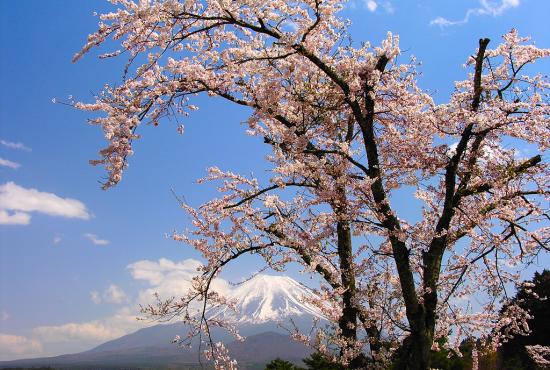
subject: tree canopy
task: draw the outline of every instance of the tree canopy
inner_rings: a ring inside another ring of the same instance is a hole
[[[536,273],[531,281],[525,282],[518,291],[514,298],[505,307],[502,312],[508,310],[510,306],[516,306],[520,309],[528,313],[529,317],[527,321],[528,329],[518,334],[512,336],[508,333],[511,329],[509,325],[503,326],[499,334],[506,336],[506,339],[498,351],[501,367],[506,370],[525,369],[534,370],[540,367],[544,368],[550,366],[550,321],[548,318],[550,314],[550,270],[545,270],[541,273]]]
[[[195,327],[194,335],[218,325],[232,331],[232,325],[206,315],[208,305],[232,305],[226,298],[212,289],[212,282],[224,268],[246,254],[256,254],[274,271],[284,271],[288,264],[300,264],[304,273],[318,276],[322,283],[311,303],[320,307],[330,327],[307,334],[295,332],[294,337],[313,346],[325,356],[350,368],[385,367],[396,347],[388,348],[382,342],[401,343],[403,369],[429,369],[432,348],[452,331],[455,338],[444,345],[454,349],[473,333],[488,334],[505,321],[520,330],[529,318],[521,310],[508,309],[499,320],[499,301],[509,284],[516,283],[524,266],[548,247],[548,200],[550,173],[542,155],[550,145],[549,83],[544,75],[531,73],[526,67],[550,55],[550,49],[538,49],[514,29],[505,35],[501,44],[490,50],[488,38],[479,40],[478,48],[465,61],[470,73],[458,82],[447,103],[438,104],[417,85],[417,61],[402,61],[398,37],[389,33],[379,46],[349,42],[348,22],[338,16],[344,1],[336,0],[271,1],[229,0],[146,1],[114,0],[117,10],[101,16],[102,21],[75,60],[112,37],[118,48],[101,55],[105,58],[127,56],[128,60],[120,85],[107,85],[92,103],[74,103],[78,109],[105,113],[90,121],[103,129],[108,145],[93,164],[104,165],[109,175],[103,187],[110,188],[120,181],[143,123],[160,124],[164,116],[187,115],[196,109],[192,98],[201,92],[250,109],[247,132],[262,139],[271,149],[269,182],[212,167],[202,181],[218,183],[220,195],[197,208],[181,203],[193,222],[193,229],[173,237],[197,249],[206,261],[189,294],[144,308],[153,316],[177,315]],[[423,204],[415,217],[406,220],[392,200],[400,189]],[[235,366],[222,345],[208,342],[218,366]],[[525,157],[516,149],[527,145],[539,153]],[[195,315],[198,301],[203,314]]]

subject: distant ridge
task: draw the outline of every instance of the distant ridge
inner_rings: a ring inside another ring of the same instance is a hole
[[[119,350],[93,351],[88,351],[80,353],[52,357],[0,362],[0,368],[15,367],[25,367],[30,368],[40,366],[49,366],[56,369],[118,370],[127,369],[143,370],[148,369],[168,369],[172,370],[187,369],[199,369],[199,356],[197,351],[180,348],[174,345],[162,347],[137,347]],[[238,361],[240,369],[263,369],[266,363],[276,358],[282,358],[297,364],[312,351],[303,345],[292,340],[289,336],[274,332],[265,332],[247,337],[244,342],[233,341],[227,344],[228,352]]]
[[[314,319],[323,319],[321,312],[309,303],[304,303],[304,298],[313,295],[312,291],[289,277],[260,274],[236,287],[229,296],[237,302],[238,315],[226,308],[213,308],[207,314],[211,317],[220,317],[235,322],[239,328],[240,333],[246,337],[245,342],[239,342],[225,332],[214,331],[214,340],[226,343],[229,353],[239,362],[240,369],[264,369],[264,364],[277,357],[299,364],[311,351],[306,346],[291,339],[286,331],[279,326],[281,323],[289,327],[295,325],[305,331],[309,329]],[[161,324],[141,329],[135,332],[104,343],[90,350],[84,352],[45,358],[26,359],[11,361],[0,361],[0,368],[49,366],[58,369],[92,369],[96,370],[119,369],[199,369],[198,341],[194,343],[192,349],[180,348],[170,342],[177,335],[184,336],[188,331],[188,327],[180,322],[173,324]]]

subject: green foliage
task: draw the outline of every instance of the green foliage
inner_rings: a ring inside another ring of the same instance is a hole
[[[5,370],[56,370],[55,368],[49,367],[31,367],[33,368],[27,367],[16,367],[14,368],[2,368]]]
[[[550,311],[550,270],[545,270],[541,273],[536,273],[531,281],[535,286],[520,288],[509,304],[517,304],[522,308],[527,310],[533,318],[528,321],[532,333],[526,337],[518,335],[502,345],[497,352],[480,350],[485,345],[477,340],[479,370],[539,370],[527,354],[524,346],[537,344],[546,346],[550,346],[550,320],[548,319]],[[472,350],[474,342],[470,340],[465,341],[460,345],[461,356],[442,348],[446,339],[442,339],[439,343],[441,350],[431,352],[431,368],[446,370],[468,370],[472,368]],[[406,349],[402,347],[395,351],[393,369],[402,368],[406,359]],[[537,296],[542,298],[547,297],[548,299],[537,299],[530,291],[534,292]]]
[[[498,353],[480,351],[479,358],[479,370],[538,370],[528,356],[525,350],[525,345],[550,345],[550,321],[547,316],[550,311],[550,270],[545,270],[541,273],[536,273],[531,282],[535,285],[529,288],[540,297],[549,297],[545,300],[536,299],[524,288],[519,289],[511,303],[516,303],[521,307],[528,310],[533,317],[529,322],[532,333],[528,336],[517,336],[507,342],[499,349]],[[432,352],[431,368],[446,370],[470,370],[472,366],[472,349],[475,342],[471,340],[464,341],[460,346],[461,356],[442,347],[447,340],[442,338],[439,342],[441,350]],[[303,360],[307,370],[344,370],[344,367],[330,362],[321,353],[313,353],[307,358]],[[305,370],[286,361],[275,359],[266,366],[266,370]],[[477,347],[482,348],[483,344],[477,341]],[[396,360],[400,357],[397,352]]]
[[[528,289],[524,287],[520,288],[510,304],[516,303],[522,308],[528,310],[530,314],[533,318],[528,321],[529,326],[532,332],[527,336],[518,335],[502,345],[498,350],[498,354],[500,369],[505,370],[533,370],[538,369],[528,355],[525,349],[525,345],[539,345],[550,346],[550,320],[548,319],[550,310],[550,270],[545,270],[541,273],[535,273],[534,278],[530,281],[535,285]],[[529,291],[529,289],[540,297],[548,297],[544,300],[535,298]]]
[[[266,365],[265,370],[300,370],[302,369],[289,362],[281,359],[277,358]]]
[[[443,347],[447,343],[447,338],[442,338],[437,341],[441,350],[435,351],[431,351],[431,368],[445,370],[468,370],[472,369],[472,350],[475,343],[478,349],[478,370],[501,370],[497,367],[496,352],[483,350],[484,344],[478,340],[476,341],[473,339],[464,340],[459,347],[460,355]],[[399,369],[403,364],[398,350],[394,359],[394,362],[391,369]]]
[[[307,367],[306,370],[343,370],[342,365],[334,364],[329,361],[320,353],[317,352],[310,355],[310,357],[303,360]]]
[[[471,357],[472,347],[472,341],[466,341],[461,344],[460,349],[462,356],[458,356],[455,352],[442,348],[438,351],[432,351],[431,363],[431,367],[436,369],[449,370],[462,370],[471,369],[472,365]],[[441,346],[445,344],[446,340],[442,339],[438,342]]]
[[[447,338],[439,338],[438,343],[441,350],[435,351],[431,350],[431,368],[445,370],[471,370],[471,355],[472,345],[471,341],[465,341],[461,344],[460,348],[462,356],[460,356],[454,352],[444,348],[447,341]],[[397,369],[407,367],[402,361],[407,361],[402,352],[404,348],[400,348],[395,354],[392,369]]]

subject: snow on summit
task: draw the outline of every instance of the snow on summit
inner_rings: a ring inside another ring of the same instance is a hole
[[[235,322],[241,324],[257,324],[282,321],[291,317],[304,316],[323,317],[322,313],[314,306],[304,301],[304,297],[310,296],[314,294],[311,290],[289,277],[285,276],[277,276],[260,274],[236,287],[230,294],[230,298],[236,301],[238,313],[236,315],[231,309],[225,308],[217,309],[212,315],[212,317],[222,316]]]

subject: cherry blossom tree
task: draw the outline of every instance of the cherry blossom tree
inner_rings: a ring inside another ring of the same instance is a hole
[[[526,346],[526,349],[533,361],[542,368],[545,368],[550,365],[550,346],[532,345],[534,346]]]
[[[348,22],[338,16],[345,3],[340,0],[230,0],[143,1],[112,0],[118,9],[100,16],[101,23],[74,60],[112,38],[119,49],[102,54],[101,58],[122,57],[129,59],[119,86],[106,86],[92,103],[75,103],[75,108],[104,113],[90,121],[103,129],[108,145],[93,164],[104,165],[109,175],[104,189],[119,183],[141,126],[162,122],[164,117],[183,116],[198,108],[190,103],[198,93],[219,97],[249,109],[248,134],[261,137],[271,149],[269,183],[212,167],[203,182],[218,182],[220,195],[197,208],[182,204],[193,222],[193,229],[173,237],[196,248],[207,261],[188,295],[144,308],[152,315],[179,315],[184,321],[195,324],[196,331],[209,333],[212,325],[231,329],[231,325],[204,314],[209,306],[233,304],[211,287],[215,276],[246,253],[261,256],[268,268],[283,272],[288,264],[300,264],[304,273],[318,276],[322,283],[311,303],[317,305],[329,322],[330,330],[318,330],[309,335],[297,332],[293,335],[349,369],[384,367],[398,344],[403,369],[428,369],[435,339],[453,334],[446,345],[456,350],[464,337],[481,336],[503,326],[525,332],[528,314],[518,306],[508,305],[504,319],[498,315],[503,295],[520,279],[520,271],[549,246],[548,201],[550,172],[542,156],[550,145],[549,83],[544,75],[526,73],[537,60],[550,55],[550,49],[539,49],[512,29],[495,49],[489,49],[489,39],[481,39],[477,49],[465,62],[470,72],[464,81],[457,82],[447,104],[438,104],[417,85],[416,60],[401,61],[398,36],[390,34],[377,46],[349,42]],[[423,203],[416,218],[408,220],[400,216],[394,195],[401,190]],[[222,345],[211,343],[209,352],[221,369],[235,367]],[[527,148],[540,153],[528,157],[515,148]],[[200,302],[202,314],[197,315],[195,302]]]
[[[515,296],[511,299],[510,304],[515,304],[528,312],[530,317],[528,321],[529,329],[527,336],[517,335],[510,338],[507,332],[509,328],[505,326],[501,329],[501,333],[505,336],[504,342],[500,347],[498,351],[499,361],[504,366],[508,365],[512,367],[515,365],[525,369],[546,368],[550,365],[550,323],[547,318],[550,307],[550,271],[545,270],[540,273],[536,273],[532,279],[523,283],[519,288]]]

